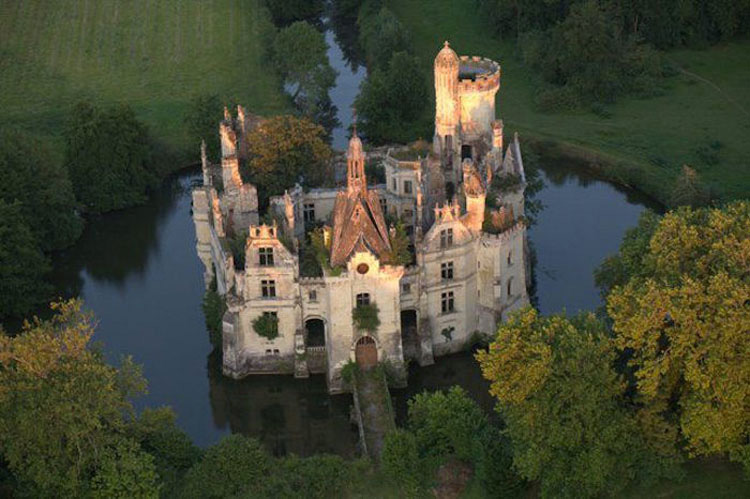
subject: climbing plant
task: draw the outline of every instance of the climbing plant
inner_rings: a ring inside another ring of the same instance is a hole
[[[265,313],[253,320],[252,324],[254,329],[257,334],[270,340],[274,339],[279,336],[278,329],[278,318],[275,314]]]
[[[375,303],[364,305],[360,305],[354,308],[352,312],[352,316],[355,326],[359,329],[369,331],[371,334],[375,332],[380,324],[379,315],[379,309]]]

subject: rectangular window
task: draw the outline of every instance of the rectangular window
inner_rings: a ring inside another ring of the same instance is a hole
[[[395,192],[399,191],[398,190],[397,178],[393,178],[392,183],[392,190]]]
[[[315,203],[304,203],[303,210],[303,219],[305,223],[310,223],[315,221]]]
[[[261,280],[262,297],[267,298],[275,298],[276,294],[275,281],[273,280]]]
[[[408,221],[410,221],[413,219],[414,215],[414,211],[411,209],[405,209],[403,213],[404,218]]]
[[[258,249],[259,253],[259,264],[262,266],[274,266],[274,252],[272,247],[262,247]]]
[[[383,197],[379,199],[382,212],[385,213],[387,212],[387,201],[385,197]]]
[[[370,297],[369,293],[361,293],[356,295],[356,304],[358,307],[364,305],[369,305],[370,303]]]
[[[411,284],[409,283],[403,283],[402,286],[402,293],[405,294],[410,294],[411,290]]]
[[[404,182],[404,193],[407,194],[411,194],[412,192],[412,182],[407,180],[405,181]]]
[[[453,242],[453,228],[445,229],[440,231],[440,244],[441,248],[447,248],[452,246]]]
[[[315,290],[310,290],[308,295],[309,299],[309,301],[314,302],[318,301],[317,300],[317,291]]]
[[[507,258],[507,264],[508,266],[512,265],[513,262],[512,257],[512,250],[509,250]]]
[[[450,292],[445,292],[441,294],[441,309],[442,313],[450,313],[454,311],[454,294],[451,290]]]
[[[408,224],[405,228],[406,235],[410,237],[413,235],[414,231],[414,230],[413,226],[409,225]]]
[[[441,263],[441,278],[444,280],[452,280],[454,277],[454,266],[452,261],[444,263]]]

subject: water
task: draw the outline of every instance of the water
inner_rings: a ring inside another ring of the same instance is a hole
[[[345,59],[342,49],[336,42],[333,30],[329,29],[324,36],[329,47],[328,54],[329,60],[332,66],[338,73],[335,86],[330,90],[330,96],[337,108],[337,117],[341,125],[333,130],[333,138],[332,145],[335,149],[346,150],[350,133],[349,128],[352,122],[354,101],[359,91],[359,84],[366,76],[366,70],[364,66],[353,66]]]
[[[201,308],[203,291],[202,266],[195,253],[195,235],[190,210],[190,185],[200,177],[198,171],[184,171],[168,180],[147,204],[92,220],[77,244],[54,258],[54,282],[61,296],[80,295],[99,320],[94,340],[102,343],[107,359],[115,364],[123,354],[132,355],[149,381],[149,393],[135,402],[138,407],[169,405],[178,413],[178,423],[199,446],[210,445],[229,432],[240,432],[260,439],[273,453],[307,455],[325,451],[351,457],[355,451],[357,431],[349,422],[350,396],[328,396],[322,375],[299,381],[290,376],[252,376],[238,382],[221,376],[219,355],[212,354]],[[546,205],[529,235],[537,251],[537,291],[541,312],[592,310],[601,303],[591,273],[604,257],[617,249],[625,229],[633,225],[648,203],[643,197],[594,179],[583,170],[557,164],[542,171],[547,186],[537,196]],[[487,385],[470,353],[439,359],[435,366],[411,369],[408,388],[394,392],[396,415],[403,421],[408,398],[425,389],[445,388],[459,383],[486,409],[493,407]],[[332,93],[343,126],[334,131],[334,147],[345,147],[351,115],[349,110],[365,69],[351,69],[330,32],[326,34],[331,62],[340,73]]]

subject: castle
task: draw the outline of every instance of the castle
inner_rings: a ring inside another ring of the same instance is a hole
[[[283,195],[271,198],[265,223],[259,223],[257,188],[242,181],[238,165],[247,158],[247,133],[262,122],[239,107],[235,118],[227,110],[220,126],[222,164],[212,165],[202,150],[203,185],[193,189],[193,212],[199,256],[205,267],[206,286],[215,281],[216,290],[226,298],[227,310],[223,317],[223,373],[235,378],[257,373],[293,374],[301,378],[313,373],[326,373],[330,393],[343,391],[342,368],[351,361],[366,367],[382,361],[400,373],[409,359],[428,366],[436,357],[462,350],[480,335],[491,335],[509,312],[528,304],[524,202],[525,174],[517,135],[504,149],[502,121],[495,119],[495,98],[500,82],[500,64],[485,58],[458,56],[446,42],[434,60],[436,106],[434,139],[431,147],[394,147],[367,155],[355,128],[346,152],[346,184],[340,188],[304,190],[300,185],[291,186]],[[364,167],[367,160],[380,163],[385,170],[385,184],[368,184]],[[244,265],[236,263],[228,241],[247,230],[244,246]],[[317,275],[305,276],[304,252],[314,251],[321,268]],[[411,254],[410,262],[393,255],[404,250],[406,241]],[[306,233],[315,228],[316,247],[306,243]],[[398,231],[392,220],[400,220]]]

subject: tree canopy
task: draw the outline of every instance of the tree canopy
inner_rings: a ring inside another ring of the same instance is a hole
[[[9,204],[0,198],[0,320],[7,317],[21,317],[35,306],[45,301],[50,291],[50,286],[43,280],[50,269],[49,263],[39,248],[37,241],[24,219],[22,205],[18,202]]]
[[[101,354],[88,348],[94,329],[91,315],[83,311],[79,299],[53,304],[55,314],[48,322],[36,319],[26,324],[22,332],[14,337],[0,336],[0,452],[25,494],[37,496],[69,496],[94,495],[110,497],[115,494],[155,497],[158,491],[154,462],[133,439],[126,437],[127,420],[134,416],[129,398],[144,391],[145,383],[138,368],[127,357],[117,369],[103,362]]]
[[[223,118],[222,107],[219,97],[214,94],[197,95],[192,100],[184,118],[185,125],[194,150],[197,151],[202,139],[206,142],[207,157],[213,161],[217,161],[220,154],[220,143],[218,129],[218,125]]]
[[[0,199],[10,204],[19,201],[23,219],[35,237],[42,250],[59,249],[69,245],[80,235],[83,225],[82,221],[75,211],[76,202],[71,183],[66,170],[47,144],[30,134],[18,130],[2,129],[0,133],[0,176],[3,180],[0,184]]]
[[[618,269],[618,279],[608,283],[612,288],[607,300],[607,311],[612,320],[616,345],[627,353],[637,389],[637,402],[643,406],[644,421],[672,439],[666,444],[677,445],[684,439],[691,455],[727,454],[750,469],[750,301],[750,203],[743,201],[730,204],[723,208],[681,209],[667,214],[657,223],[650,214],[641,224],[648,230],[628,234],[618,254],[606,263],[609,267]]]
[[[273,46],[273,64],[289,90],[296,108],[305,116],[316,121],[328,130],[332,129],[337,123],[331,121],[331,110],[334,121],[336,111],[330,100],[329,90],[335,83],[337,74],[330,64],[327,53],[328,47],[322,34],[307,22],[298,21],[279,31],[275,38]]]
[[[487,351],[481,351],[477,355],[484,377],[491,382],[490,392],[499,402],[498,409],[504,419],[507,432],[512,442],[514,466],[526,479],[540,481],[542,497],[589,497],[617,492],[642,472],[655,472],[653,455],[640,436],[634,416],[624,408],[624,380],[614,371],[615,350],[604,324],[590,314],[567,318],[562,316],[542,317],[531,307],[518,312],[499,327],[498,335]]]
[[[122,208],[143,202],[146,198],[146,191],[157,182],[158,176],[154,165],[152,143],[146,126],[137,119],[130,107],[123,105],[102,110],[87,103],[81,103],[75,107],[64,133],[66,144],[65,164],[68,169],[76,197],[89,212],[100,213]]]
[[[415,122],[427,133],[428,127],[426,123],[422,127],[423,112],[428,102],[427,98],[428,92],[425,77],[416,58],[406,52],[398,52],[392,55],[388,64],[384,67],[373,70],[361,86],[360,92],[356,99],[358,115],[358,125],[368,140],[374,143],[397,142],[409,142]]]
[[[312,187],[324,185],[332,180],[332,167],[331,163],[332,151],[324,139],[325,135],[323,128],[306,119],[289,116],[277,116],[266,120],[248,134],[249,161],[248,165],[251,181],[257,185],[261,203],[267,203],[269,196],[281,194],[301,178],[305,186]]]

